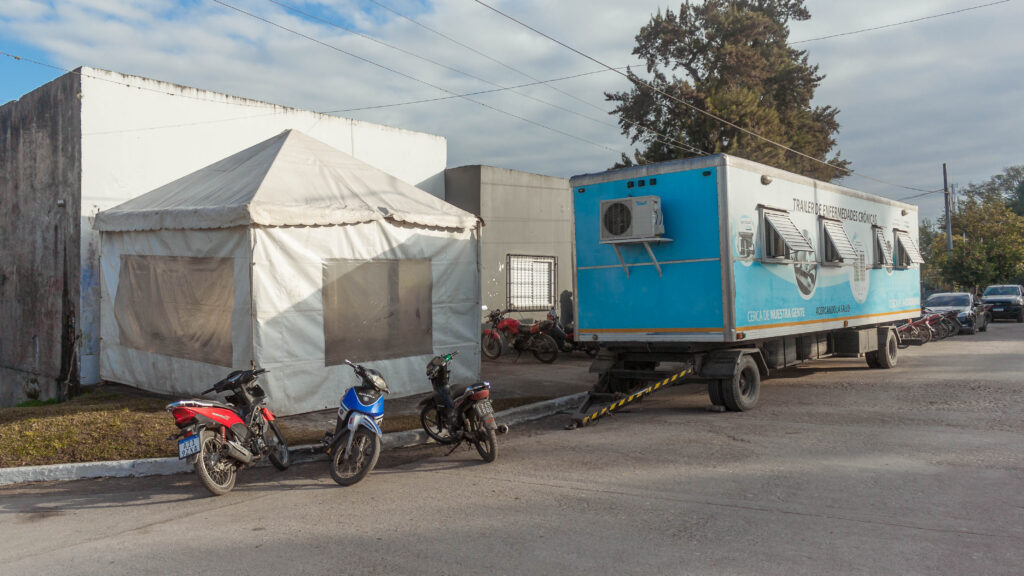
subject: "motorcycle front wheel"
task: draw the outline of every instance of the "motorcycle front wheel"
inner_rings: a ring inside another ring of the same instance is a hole
[[[495,430],[487,429],[477,416],[473,415],[469,418],[470,427],[473,431],[473,442],[479,454],[485,462],[491,463],[496,459],[497,451]]]
[[[340,439],[332,455],[330,473],[335,482],[343,486],[349,486],[359,482],[375,467],[381,451],[381,441],[377,435],[364,428],[358,428],[352,440],[351,457],[346,458],[347,435],[351,432],[345,431],[345,436]]]
[[[441,444],[449,444],[455,441],[455,440],[445,421],[438,412],[436,405],[429,404],[422,409],[420,415],[421,425],[430,438]]]
[[[202,484],[213,494],[218,496],[230,492],[235,485],[237,474],[237,468],[233,459],[220,455],[220,443],[217,434],[210,430],[203,430],[200,434],[200,440],[201,450],[196,459],[195,470]]]
[[[483,333],[481,343],[481,349],[484,356],[489,359],[497,359],[502,354],[502,343],[499,336],[492,334]]]
[[[274,421],[269,423],[264,435],[264,440],[269,450],[268,457],[273,466],[282,472],[290,466],[290,452],[282,434]]]
[[[531,346],[532,352],[536,359],[543,363],[552,363],[558,356],[558,347],[555,341],[550,335],[544,334],[536,334],[531,341]]]

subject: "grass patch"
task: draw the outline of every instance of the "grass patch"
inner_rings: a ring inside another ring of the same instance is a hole
[[[130,389],[106,388],[101,386],[63,403],[48,403],[0,409],[0,467],[11,467],[65,463],[170,457],[177,456],[176,444],[167,437],[179,431],[165,408],[169,399],[142,395]],[[421,428],[418,415],[385,414],[383,429],[385,433]],[[323,430],[292,430],[282,421],[282,429],[289,445],[316,443],[323,435]],[[495,410],[499,411],[548,399],[544,397],[492,398]]]
[[[74,398],[66,402],[0,409],[0,467],[7,467],[171,456],[176,453],[172,442],[167,441],[168,436],[177,430],[165,409],[167,400],[119,393],[99,388]]]

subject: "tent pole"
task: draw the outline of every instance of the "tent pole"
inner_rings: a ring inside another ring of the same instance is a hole
[[[250,320],[250,338],[251,342],[250,355],[251,359],[250,361],[251,369],[256,369],[255,358],[255,317],[254,294],[254,285],[255,249],[255,237],[253,227],[249,227],[250,248],[249,271],[249,288]]]

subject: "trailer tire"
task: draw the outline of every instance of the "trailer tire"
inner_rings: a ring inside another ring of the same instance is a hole
[[[723,380],[709,380],[707,384],[707,390],[711,404],[715,406],[724,406],[724,402],[722,396]]]
[[[889,369],[893,368],[897,365],[898,355],[898,348],[896,336],[892,330],[888,330],[884,344],[879,350],[874,353],[877,363],[877,367],[883,369]]]
[[[721,380],[721,394],[724,405],[730,411],[738,412],[750,410],[755,406],[759,396],[760,380],[760,373],[756,363],[750,355],[743,355],[738,364],[736,371],[731,379]]]
[[[881,368],[880,361],[879,363],[877,351],[865,352],[865,359],[869,367],[869,368],[876,369]]]

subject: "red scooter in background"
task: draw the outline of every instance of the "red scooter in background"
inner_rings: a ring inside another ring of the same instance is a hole
[[[187,459],[195,465],[196,474],[207,489],[215,495],[227,494],[234,486],[238,469],[251,465],[266,456],[277,469],[284,470],[290,465],[290,456],[287,444],[275,422],[275,416],[266,405],[266,394],[255,381],[266,369],[234,371],[202,394],[229,391],[226,403],[197,399],[176,401],[165,408],[171,413],[180,432],[170,438],[178,440],[179,459]]]
[[[531,351],[537,360],[544,363],[552,363],[557,357],[559,352],[557,343],[548,332],[552,329],[553,323],[547,320],[527,325],[522,324],[519,320],[512,318],[507,318],[508,310],[503,311],[499,309],[489,313],[487,317],[490,327],[483,331],[481,345],[483,355],[490,359],[495,359],[500,356],[504,347],[504,341],[511,348],[520,352],[525,351]]]

